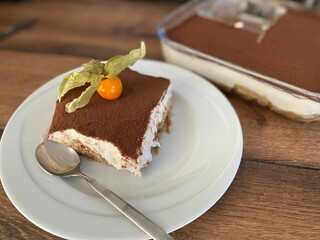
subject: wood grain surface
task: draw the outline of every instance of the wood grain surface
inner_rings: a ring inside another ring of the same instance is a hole
[[[244,145],[242,161],[236,177],[229,189],[221,199],[203,215],[188,225],[172,233],[174,239],[320,239],[320,122],[306,123],[292,121],[255,104],[241,99],[229,93],[225,93],[238,114],[243,131]],[[171,11],[182,4],[174,1],[131,1],[117,0],[107,1],[99,0],[91,1],[79,0],[53,0],[51,1],[8,1],[0,2],[0,32],[17,23],[29,19],[38,19],[37,23],[29,29],[22,30],[0,42],[0,131],[1,135],[9,119],[23,100],[39,87],[54,77],[66,71],[79,66],[90,59],[95,58],[103,60],[114,55],[124,53],[138,46],[140,41],[144,40],[148,47],[147,58],[162,60],[160,45],[155,32],[157,24]],[[31,223],[15,209],[1,186],[0,193],[0,239],[61,239],[48,233]]]

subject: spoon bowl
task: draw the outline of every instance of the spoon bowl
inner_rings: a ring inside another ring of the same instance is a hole
[[[81,162],[79,156],[74,149],[68,147],[55,141],[48,140],[39,144],[35,151],[36,157],[41,167],[46,171],[51,174],[61,176],[67,176],[79,171]]]
[[[85,180],[91,188],[95,190],[98,194],[110,203],[129,219],[138,226],[151,237],[155,239],[168,240],[173,238],[161,228],[120,197],[104,186],[95,179],[84,174],[80,170],[81,161],[79,156],[72,148],[57,142],[50,140],[46,140],[38,145],[35,152],[36,157],[41,167],[46,171],[51,174],[63,177],[68,177],[72,176],[79,177]]]

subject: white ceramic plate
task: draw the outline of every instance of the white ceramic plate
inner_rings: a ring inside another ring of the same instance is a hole
[[[204,213],[224,194],[234,178],[240,163],[243,145],[241,126],[234,110],[228,101],[218,89],[201,77],[181,68],[157,61],[141,60],[132,68],[142,73],[169,78],[172,82],[174,100],[172,133],[163,135],[161,142],[162,147],[148,168],[143,170],[141,179],[125,171],[118,171],[107,165],[84,160],[83,172],[96,178],[130,203],[167,231],[170,232],[186,225]],[[34,224],[53,234],[70,239],[148,239],[148,236],[99,197],[80,179],[62,179],[45,173],[39,166],[35,158],[34,151],[49,127],[53,113],[59,85],[66,73],[55,78],[40,88],[27,98],[10,119],[3,133],[0,152],[2,183],[8,196],[17,209]]]

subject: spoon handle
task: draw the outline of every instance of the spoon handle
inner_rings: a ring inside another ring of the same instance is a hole
[[[172,240],[173,238],[161,228],[149,219],[128,203],[120,197],[104,186],[95,179],[88,176],[80,172],[78,176],[86,180],[90,187],[94,189],[100,195],[134,223],[138,226],[146,233],[154,239],[159,240]]]

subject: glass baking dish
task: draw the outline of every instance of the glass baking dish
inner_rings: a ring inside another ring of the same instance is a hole
[[[272,110],[292,119],[306,121],[315,121],[320,120],[320,93],[304,89],[295,85],[234,63],[185,45],[168,37],[167,30],[174,28],[185,22],[192,16],[197,15],[215,21],[221,22],[229,26],[236,28],[241,28],[245,31],[249,31],[257,34],[257,45],[262,40],[266,33],[288,10],[288,6],[282,2],[249,0],[245,1],[229,0],[225,1],[219,0],[194,0],[188,2],[168,15],[157,27],[157,34],[160,40],[164,59],[168,62],[187,68],[205,77],[223,89],[228,91],[232,91],[244,98],[255,101],[261,105],[269,107]],[[305,10],[303,6],[295,3],[294,8],[300,11]],[[317,81],[320,87],[320,71]],[[310,11],[310,7],[306,10]]]

